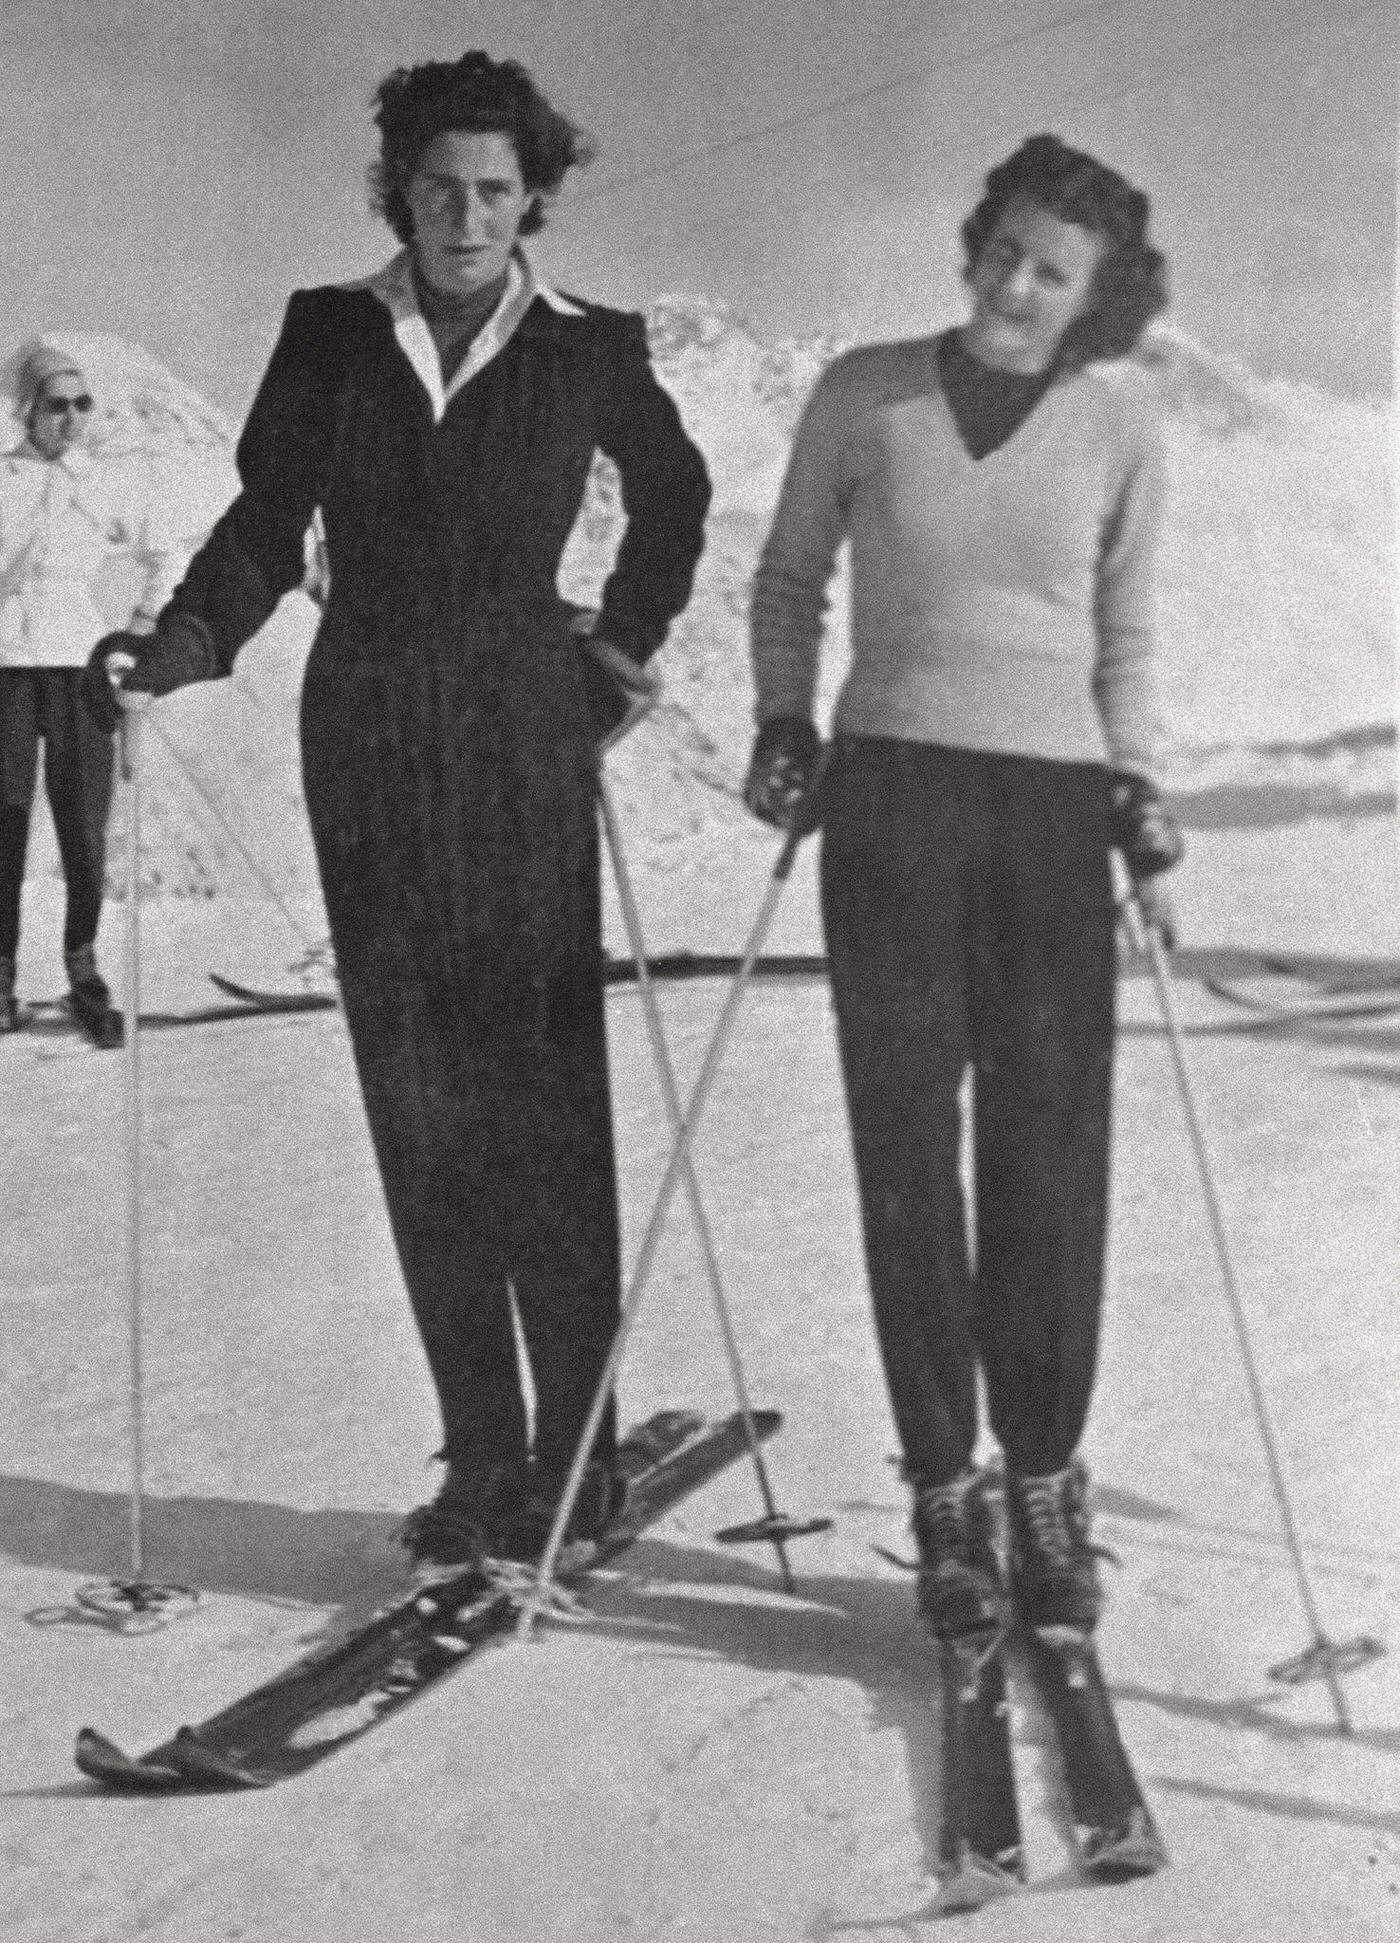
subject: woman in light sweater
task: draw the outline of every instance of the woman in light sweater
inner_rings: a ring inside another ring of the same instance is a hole
[[[826,593],[840,544],[852,548],[852,655],[821,790],[821,891],[875,1318],[914,1508],[922,1610],[940,1637],[977,1634],[1005,1625],[1010,1594],[1027,1624],[1092,1627],[1101,1598],[1078,1448],[1088,1413],[1102,1303],[1115,956],[1109,848],[1117,843],[1140,884],[1178,858],[1181,845],[1154,789],[1153,574],[1164,488],[1159,432],[1145,374],[1120,362],[1165,300],[1164,259],[1147,241],[1148,199],[1095,159],[1039,135],[988,176],[984,198],[962,228],[972,315],[960,330],[852,351],[831,364],[808,402],[754,586],[752,623],[759,731],[745,792],[751,810],[782,828],[814,815],[808,795],[821,747],[812,719]],[[975,1449],[978,1366],[1009,1475],[1009,1586],[1002,1580]],[[971,1067],[975,1216],[970,1247],[959,1174],[962,1084]]]

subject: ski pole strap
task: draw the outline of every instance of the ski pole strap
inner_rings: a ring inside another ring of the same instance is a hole
[[[630,698],[644,699],[649,703],[654,702],[659,693],[659,681],[643,667],[610,642],[585,636],[582,649],[612,677]]]
[[[654,709],[659,698],[659,682],[640,665],[610,642],[594,640],[576,626],[582,648],[619,696],[622,713],[602,735],[597,745],[599,756],[604,755]]]

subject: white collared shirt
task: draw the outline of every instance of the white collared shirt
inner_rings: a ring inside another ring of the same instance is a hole
[[[389,310],[399,346],[427,392],[436,422],[440,422],[451,399],[506,346],[536,296],[561,316],[580,317],[586,313],[536,276],[524,254],[516,250],[508,264],[505,290],[449,383],[444,386],[440,356],[417,298],[411,250],[404,248],[376,275],[346,287],[371,291]]]
[[[136,627],[148,626],[169,597],[181,569],[182,555],[159,521],[151,461],[138,455],[109,458],[76,447],[55,460],[46,459],[27,439],[0,459],[0,668],[83,665],[96,641],[113,626],[110,608],[105,616],[98,603],[100,571],[115,558],[128,557],[140,571],[140,589],[130,613]]]

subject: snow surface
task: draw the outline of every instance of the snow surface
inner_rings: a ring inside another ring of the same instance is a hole
[[[907,1543],[889,1419],[868,1319],[826,996],[817,982],[755,989],[707,1119],[700,1170],[754,1391],[788,1413],[770,1460],[782,1504],[835,1515],[835,1533],[797,1546],[800,1599],[785,1598],[766,1559],[718,1548],[712,1530],[755,1511],[752,1481],[737,1469],[670,1519],[591,1597],[592,1623],[489,1652],[356,1747],[272,1795],[136,1801],[99,1798],[70,1768],[72,1736],[87,1721],[136,1749],[216,1707],[369,1611],[394,1586],[393,1524],[431,1486],[428,1388],[392,1256],[338,1013],[144,1033],[149,1569],[203,1587],[203,1605],[169,1632],[127,1640],[62,1620],[78,1583],[125,1568],[127,1447],[121,1064],[51,1024],[2,1045],[8,1250],[0,1276],[0,1620],[6,1631],[0,1932],[17,1943],[421,1938],[712,1943],[921,1935],[930,1906],[939,1796],[928,1660],[907,1581],[871,1549]],[[1307,1641],[1251,1421],[1150,990],[1137,976],[1123,983],[1110,1310],[1091,1449],[1105,1538],[1121,1556],[1102,1639],[1126,1732],[1173,1854],[1173,1868],[1147,1885],[1089,1890],[1075,1880],[1046,1723],[1018,1683],[1013,1731],[1034,1884],[975,1920],[978,1936],[1070,1943],[1389,1938],[1400,1918],[1400,1686],[1393,1657],[1351,1678],[1354,1739],[1334,1735],[1323,1690],[1272,1686],[1264,1669]],[[1178,892],[1189,952],[1177,1002],[1326,1624],[1394,1641],[1399,1588],[1394,1212],[1400,1037],[1396,1013],[1279,1031],[1209,996],[1193,975],[1208,966],[1254,976],[1270,951],[1395,995],[1397,876],[1390,819],[1372,814],[1198,834]],[[685,1221],[675,1219],[623,1371],[628,1416],[671,1401],[720,1411],[729,1397],[702,1267]],[[179,1012],[208,1001],[207,966],[263,977],[295,944],[265,904],[143,899],[148,1007]],[[626,1225],[635,1245],[664,1159],[663,1124],[635,992],[616,992],[610,1013]],[[653,871],[637,873],[652,943],[731,942],[756,904],[762,876],[745,856],[691,908]],[[694,1075],[721,997],[715,986],[667,989],[665,1019],[682,1075]],[[781,906],[775,947],[814,946],[810,862]],[[26,912],[31,936],[57,933],[56,887],[40,881]]]
[[[699,1168],[755,1396],[788,1415],[769,1457],[782,1504],[835,1516],[835,1531],[794,1548],[801,1596],[784,1597],[766,1557],[716,1546],[712,1531],[757,1509],[752,1479],[739,1467],[676,1513],[590,1595],[591,1622],[491,1650],[347,1752],[270,1795],[103,1799],[70,1766],[74,1732],[88,1722],[136,1750],[210,1711],[364,1615],[396,1585],[395,1522],[431,1488],[436,1423],[393,1255],[338,1012],[143,1032],[149,1570],[202,1588],[202,1605],[169,1631],[127,1639],[72,1620],[75,1587],[126,1567],[128,1444],[122,1057],[94,1053],[50,1014],[0,1047],[6,1252],[0,1262],[0,1623],[4,1636],[0,1930],[8,1943],[318,1942],[717,1943],[928,1934],[939,1804],[930,1658],[907,1579],[872,1549],[908,1544],[892,1431],[869,1320],[826,990],[797,980],[753,989],[707,1117]],[[1374,665],[1388,652],[1384,437],[1372,416],[1267,387],[1171,342],[1179,467],[1195,483],[1181,515],[1220,544],[1175,581],[1220,622],[1179,729],[1190,852],[1175,885],[1184,946],[1176,996],[1242,1283],[1327,1626],[1391,1641],[1392,1655],[1348,1681],[1356,1735],[1336,1736],[1322,1687],[1279,1688],[1265,1669],[1308,1641],[1267,1483],[1149,981],[1122,981],[1109,1315],[1090,1452],[1105,1539],[1119,1554],[1102,1641],[1124,1728],[1174,1859],[1153,1882],[1091,1890],[1076,1879],[1047,1726],[1018,1679],[1013,1730],[1033,1881],[1025,1894],[969,1920],[976,1937],[1058,1943],[1297,1943],[1400,1935],[1400,1697],[1395,1188],[1400,1091],[1400,884],[1389,707]],[[651,947],[733,948],[750,924],[774,849],[733,803],[747,732],[740,617],[743,575],[773,464],[822,347],[759,348],[720,307],[677,306],[662,363],[695,412],[751,370],[755,405],[710,426],[709,450],[728,452],[709,578],[666,657],[666,702],[609,765]],[[147,1010],[181,1014],[211,1002],[206,970],[287,985],[323,926],[294,812],[295,602],[225,686],[154,711],[173,756],[153,785],[145,882],[141,905]],[[730,1403],[701,1257],[677,1212],[622,1373],[623,1414]],[[635,1247],[665,1158],[665,1125],[635,990],[609,998],[625,1228]],[[1210,994],[1210,970],[1287,1001],[1345,983],[1389,1010],[1281,1026]],[[20,989],[33,1001],[59,992],[60,887],[40,868],[28,888]],[[698,1068],[723,992],[707,983],[662,993],[682,1086]],[[779,905],[773,949],[817,948],[810,853]],[[1250,546],[1240,507],[1268,494],[1247,595],[1231,579]],[[112,973],[121,963],[119,902],[103,939]],[[606,492],[584,546],[606,544]]]

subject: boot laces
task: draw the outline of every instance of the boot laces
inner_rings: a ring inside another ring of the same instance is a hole
[[[1018,1490],[1021,1513],[1037,1551],[1046,1564],[1057,1570],[1070,1570],[1088,1547],[1088,1526],[1081,1498],[1075,1490],[1071,1473],[1064,1472],[1038,1478],[1020,1480]]]
[[[936,1570],[946,1565],[979,1566],[986,1539],[985,1511],[976,1476],[969,1474],[946,1485],[916,1489],[913,1516],[914,1532],[924,1570]]]
[[[920,1540],[936,1555],[962,1557],[967,1545],[965,1494],[939,1490],[921,1494],[917,1504],[916,1515]]]
[[[1064,1471],[1017,1481],[1016,1491],[1022,1520],[1042,1563],[1052,1571],[1071,1572],[1089,1559],[1103,1559],[1116,1565],[1120,1562],[1112,1549],[1091,1539],[1083,1473],[1073,1467]]]

